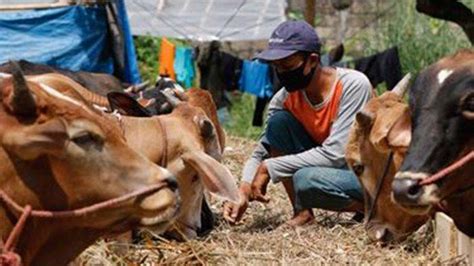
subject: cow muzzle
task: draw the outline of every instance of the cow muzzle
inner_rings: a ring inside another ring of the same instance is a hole
[[[137,202],[141,217],[140,224],[147,227],[152,227],[156,230],[160,231],[165,230],[167,226],[173,222],[178,213],[180,205],[180,198],[176,178],[170,174],[163,181],[168,185],[153,194],[148,195],[144,195],[138,198],[137,197]]]
[[[392,185],[392,194],[393,200],[397,203],[409,213],[419,215],[428,213],[432,205],[439,202],[439,195],[438,197],[439,190],[438,185],[432,184],[424,186],[420,185],[421,180],[429,175],[425,173],[399,172],[396,175]]]
[[[366,229],[368,236],[371,241],[383,243],[396,242],[400,242],[405,240],[412,232],[398,230],[391,225],[387,223],[380,221],[375,221],[373,220],[368,222],[366,225]]]

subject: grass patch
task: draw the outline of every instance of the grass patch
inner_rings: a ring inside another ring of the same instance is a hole
[[[232,120],[227,124],[225,126],[226,131],[230,134],[236,136],[242,137],[254,140],[258,140],[263,130],[263,127],[256,127],[252,126],[253,113],[255,107],[256,97],[249,94],[238,92],[240,93],[235,93],[232,97],[232,106],[230,110]]]

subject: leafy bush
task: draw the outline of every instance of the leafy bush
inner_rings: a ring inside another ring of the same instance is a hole
[[[380,20],[380,28],[373,32],[367,32],[352,42],[361,42],[364,49],[364,54],[369,55],[396,45],[399,47],[400,56],[403,72],[417,73],[422,69],[446,55],[451,54],[463,47],[471,47],[471,45],[461,28],[455,24],[434,18],[428,16],[417,12],[415,6],[416,0],[401,0],[394,3],[393,11]],[[474,8],[474,0],[463,0],[464,4]]]
[[[147,80],[154,81],[158,72],[159,63],[158,60],[158,56],[160,48],[161,38],[154,37],[150,36],[136,36],[134,40],[140,72],[143,80]]]

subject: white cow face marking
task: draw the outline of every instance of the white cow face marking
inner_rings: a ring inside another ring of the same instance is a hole
[[[442,70],[438,72],[437,78],[440,85],[453,73],[453,70],[447,69],[442,69]]]

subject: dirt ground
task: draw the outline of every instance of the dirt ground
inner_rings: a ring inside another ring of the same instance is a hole
[[[267,204],[251,203],[243,222],[236,226],[230,226],[223,221],[221,214],[221,202],[212,203],[212,207],[218,218],[218,227],[206,237],[182,243],[166,240],[156,236],[154,240],[148,239],[143,245],[121,244],[101,240],[84,252],[75,262],[80,265],[145,265],[168,264],[203,264],[236,265],[288,265],[333,264],[415,265],[440,263],[439,258],[434,246],[433,227],[430,222],[404,242],[396,245],[383,246],[369,241],[362,224],[351,222],[351,215],[325,211],[315,211],[316,219],[313,224],[295,229],[280,226],[291,217],[291,207],[285,196],[282,186],[270,185],[271,202]],[[244,162],[254,148],[254,141],[229,136],[224,162],[238,179]],[[450,261],[455,264],[459,262]]]

